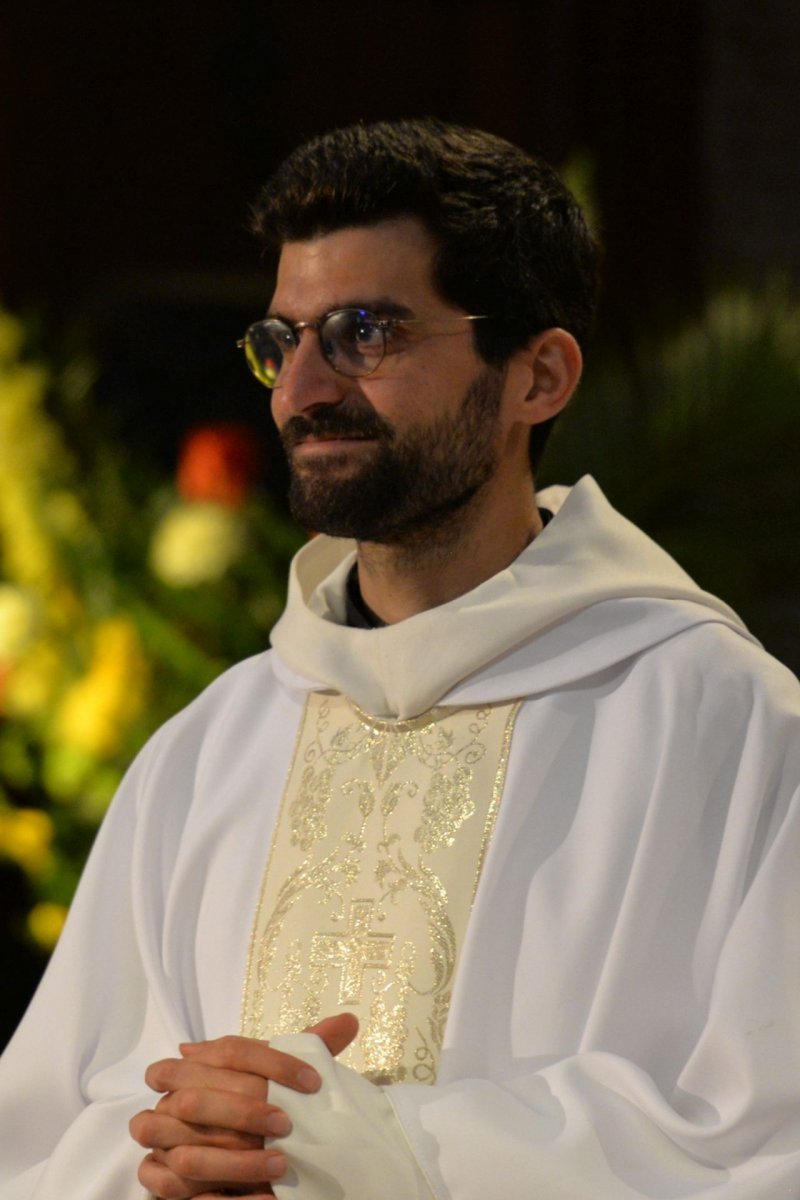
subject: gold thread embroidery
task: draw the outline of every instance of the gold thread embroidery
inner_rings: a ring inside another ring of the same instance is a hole
[[[456,768],[452,778],[448,780],[441,771],[434,774],[429,792],[425,796],[422,823],[414,835],[426,852],[431,853],[442,845],[452,846],[459,827],[475,813],[475,802],[470,798],[471,770],[465,766]]]
[[[340,1005],[356,1004],[360,1003],[365,969],[387,968],[390,962],[395,938],[395,934],[380,934],[370,931],[374,918],[375,901],[371,900],[357,900],[351,902],[349,928],[343,933],[317,933],[312,937],[310,955],[312,965],[334,966],[342,970],[338,996]]]
[[[444,1033],[458,953],[500,803],[517,704],[488,705],[476,710],[438,709],[404,722],[369,717],[341,696],[311,694],[301,723],[255,918],[246,981],[241,1031],[250,1036],[301,1029],[342,1005],[354,1009],[362,1022],[358,1041],[341,1058],[375,1081],[433,1082]],[[463,890],[473,867],[473,886]]]
[[[275,844],[274,836],[270,847],[251,929],[248,957],[242,996],[240,1027],[242,1034],[246,1034],[248,1004],[255,967],[258,957],[256,950],[258,937],[259,919],[263,908],[265,892],[267,887]],[[285,804],[290,782],[308,718],[309,714],[309,707],[307,702],[298,726],[293,753],[286,776],[282,804]]]
[[[392,981],[384,971],[374,980],[373,997],[369,1012],[369,1019],[361,1039],[361,1051],[363,1058],[362,1074],[378,1083],[400,1081],[406,1077],[406,1070],[402,1060],[409,1033],[407,1022],[407,1004],[416,957],[416,951],[413,943],[406,941],[403,946]],[[386,997],[390,989],[394,990],[397,1001],[393,1004],[387,1004]]]
[[[493,833],[505,784],[506,773],[512,738],[517,716],[523,701],[519,700],[510,706],[504,730],[498,768],[493,787],[491,800],[485,823],[479,858],[476,869],[472,899],[473,904],[476,895],[490,841]]]

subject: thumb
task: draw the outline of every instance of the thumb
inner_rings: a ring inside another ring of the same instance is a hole
[[[314,1033],[323,1041],[331,1055],[335,1056],[342,1052],[354,1039],[358,1033],[359,1023],[357,1018],[351,1013],[343,1013],[324,1019],[312,1027],[308,1027],[304,1032]]]

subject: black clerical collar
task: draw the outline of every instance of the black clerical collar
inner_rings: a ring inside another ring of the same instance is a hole
[[[386,623],[371,610],[364,600],[361,592],[358,574],[357,564],[354,563],[347,575],[346,584],[345,605],[346,625],[352,628],[373,629],[385,627]],[[540,507],[539,512],[545,527],[554,515],[548,510]]]
[[[377,616],[364,601],[361,591],[358,576],[357,564],[354,563],[347,575],[345,600],[346,604],[346,625],[353,628],[373,629],[383,627],[387,624]]]

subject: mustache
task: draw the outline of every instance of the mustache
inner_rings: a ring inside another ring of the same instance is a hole
[[[391,425],[376,413],[367,411],[359,412],[326,408],[311,416],[297,415],[290,418],[283,427],[280,434],[283,445],[287,451],[307,439],[315,437],[362,437],[388,442],[394,439],[395,434]]]

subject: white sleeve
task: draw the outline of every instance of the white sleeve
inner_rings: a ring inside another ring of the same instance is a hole
[[[140,1200],[145,1194],[136,1176],[143,1153],[127,1134],[127,1122],[136,1112],[153,1104],[153,1095],[144,1084],[142,1065],[169,1052],[161,1017],[152,1004],[139,951],[130,880],[130,862],[135,828],[134,771],[122,789],[97,839],[61,939],[42,982],[20,1026],[0,1061],[0,1200]]]
[[[280,1200],[292,1200],[297,1194],[305,1200],[333,1200],[337,1197],[389,1200],[432,1200],[432,1191],[409,1146],[384,1092],[355,1072],[336,1063],[317,1035],[303,1033],[277,1036],[269,1041],[273,1048],[298,1057],[313,1065],[323,1080],[319,1092],[302,1095],[274,1082],[270,1084],[269,1099],[286,1110],[293,1122],[292,1134],[275,1143],[287,1153],[290,1168],[284,1178],[272,1185]]]

